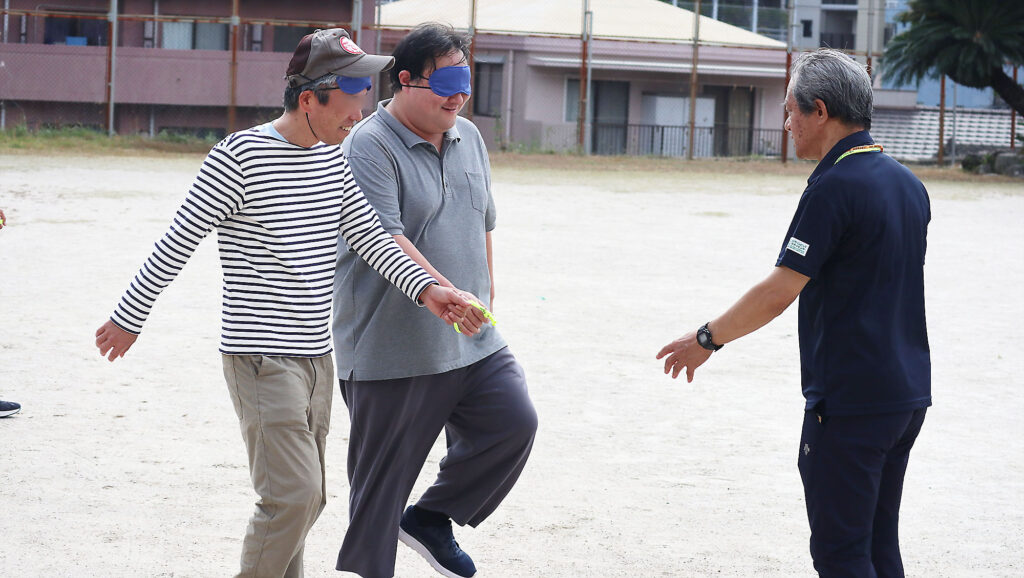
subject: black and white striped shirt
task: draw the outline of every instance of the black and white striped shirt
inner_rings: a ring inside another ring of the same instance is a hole
[[[320,144],[308,149],[284,142],[251,128],[228,136],[211,150],[169,229],[135,277],[110,319],[124,330],[138,334],[161,291],[174,280],[203,238],[216,228],[224,281],[221,353],[294,356],[321,356],[331,352],[329,325],[339,232],[353,249],[375,269],[414,301],[435,279],[410,259],[381,226],[376,213],[356,184],[340,147]]]

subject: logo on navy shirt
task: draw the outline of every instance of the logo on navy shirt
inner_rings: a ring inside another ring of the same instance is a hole
[[[807,252],[809,248],[809,244],[804,242],[800,240],[795,237],[791,237],[787,245],[786,249],[794,252],[801,256],[806,256]]]

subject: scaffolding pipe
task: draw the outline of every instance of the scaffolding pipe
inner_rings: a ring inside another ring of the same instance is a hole
[[[117,22],[118,4],[117,0],[111,0],[110,5],[110,11],[108,15],[108,28],[107,83],[106,97],[108,106],[108,116],[107,120],[108,130],[108,135],[112,137],[115,133],[115,95],[116,55],[117,35],[118,29]]]
[[[698,56],[700,14],[701,0],[696,0],[693,14],[694,20],[692,50],[692,56],[690,80],[689,127],[687,154],[687,160],[693,160],[694,156],[694,141],[697,91],[699,55]]]

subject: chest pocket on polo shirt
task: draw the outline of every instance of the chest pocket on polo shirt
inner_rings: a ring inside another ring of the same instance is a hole
[[[467,181],[471,203],[474,209],[481,213],[485,213],[487,209],[487,192],[485,174],[481,172],[466,171],[465,176]]]

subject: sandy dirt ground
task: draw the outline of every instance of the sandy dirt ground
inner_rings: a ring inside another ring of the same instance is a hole
[[[665,377],[654,355],[663,344],[725,310],[744,290],[770,272],[810,166],[794,171],[678,172],[526,170],[503,164],[493,175],[500,220],[495,235],[498,327],[526,369],[541,424],[534,453],[516,489],[482,527],[457,529],[457,539],[475,559],[481,577],[812,576],[802,492],[796,465],[801,417],[795,306],[767,327],[717,353],[690,384]],[[220,275],[214,240],[209,238],[159,302],[136,346],[115,365],[98,356],[92,337],[170,220],[202,157],[35,156],[0,154],[0,203],[10,221],[0,236],[0,398],[22,402],[23,412],[0,423],[0,575],[15,577],[220,577],[236,571],[241,539],[253,500],[239,428],[224,385],[218,351]],[[927,301],[934,370],[934,401],[907,472],[901,534],[908,577],[1024,576],[1024,398],[1021,393],[1024,364],[1024,184],[935,181],[927,270]],[[334,563],[346,525],[348,488],[345,472],[348,420],[341,396],[336,394],[328,455],[329,504],[306,543],[307,576],[335,576]],[[419,556],[399,546],[397,577],[434,576]],[[431,483],[442,448],[437,444],[413,495]]]

